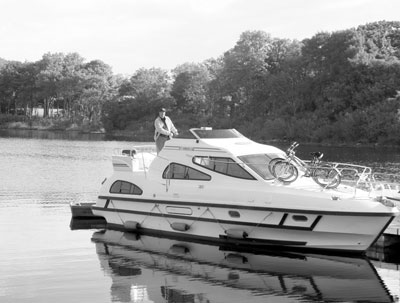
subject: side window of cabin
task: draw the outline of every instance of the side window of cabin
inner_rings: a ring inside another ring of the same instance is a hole
[[[110,189],[110,193],[127,194],[141,195],[144,192],[137,186],[129,182],[123,181],[117,181],[113,183]]]
[[[176,163],[172,163],[164,170],[163,174],[163,178],[166,179],[174,179],[195,180],[207,180],[205,181],[211,180],[211,176],[190,167],[180,164]]]
[[[211,170],[219,173],[227,175],[232,177],[244,179],[254,180],[255,178],[231,158],[220,157],[216,157],[195,156],[193,159],[193,163]]]
[[[270,180],[275,179],[271,172],[271,160],[278,158],[285,158],[285,154],[277,153],[271,153],[269,154],[254,154],[239,156],[238,158],[242,161],[248,166],[256,173],[264,179],[266,180]]]

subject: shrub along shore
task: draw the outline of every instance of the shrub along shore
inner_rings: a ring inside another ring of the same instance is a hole
[[[93,133],[104,134],[109,139],[125,141],[146,142],[152,142],[154,133],[153,121],[148,121],[141,125],[138,124],[135,129],[131,129],[107,131],[100,125],[80,125],[73,123],[61,122],[59,118],[54,119],[50,118],[38,118],[30,119],[26,117],[19,117],[0,115],[0,129],[7,130],[35,130],[39,131],[76,132],[84,134]],[[382,147],[386,147],[395,148],[400,146],[393,144],[386,144],[359,142],[338,142],[332,141],[318,142],[299,140],[295,138],[286,138],[286,137],[271,139],[265,139],[264,136],[259,136],[237,129],[244,135],[254,141],[273,145],[278,144],[282,146],[290,145],[293,141],[297,141],[304,145],[337,146],[344,146],[353,147],[357,146]],[[183,125],[175,123],[178,128],[180,133],[179,138],[186,138],[190,137],[189,129],[199,127],[205,125]]]

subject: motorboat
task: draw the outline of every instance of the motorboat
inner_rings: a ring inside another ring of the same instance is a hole
[[[92,233],[92,237],[102,270],[111,280],[110,293],[113,299],[122,302],[160,302],[164,301],[177,302],[301,302],[393,302],[393,298],[368,258],[296,252],[252,251],[247,248],[229,247],[197,242],[156,237],[114,230],[105,230]]]
[[[221,244],[233,244],[241,246],[270,247],[282,247],[293,250],[318,250],[330,252],[363,253],[374,243],[399,212],[393,203],[367,185],[371,171],[366,167],[348,164],[346,169],[336,163],[334,167],[344,176],[342,182],[333,188],[328,186],[322,187],[298,168],[298,177],[287,182],[272,173],[269,164],[276,158],[286,159],[286,152],[274,146],[258,143],[244,136],[234,129],[215,129],[203,127],[190,129],[191,136],[187,138],[174,138],[167,141],[163,149],[157,154],[153,145],[141,145],[118,149],[112,157],[113,173],[103,181],[96,204],[92,208],[93,214],[105,218],[108,228],[158,235],[217,242]],[[344,177],[351,171],[357,179],[347,182]]]

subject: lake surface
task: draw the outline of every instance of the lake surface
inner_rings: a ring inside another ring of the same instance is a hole
[[[112,173],[111,156],[114,149],[132,146],[134,142],[120,141],[104,141],[102,136],[71,137],[62,133],[20,134],[1,131],[0,139],[0,303],[27,302],[201,302],[364,302],[398,302],[400,291],[399,252],[393,249],[384,251],[374,247],[365,259],[284,252],[260,252],[236,251],[230,248],[143,236],[102,229],[102,222],[71,220],[69,202],[95,202],[101,181]],[[319,150],[324,152],[326,160],[352,162],[372,166],[376,169],[400,173],[400,150],[392,149],[300,146],[298,155],[307,158],[310,151]]]

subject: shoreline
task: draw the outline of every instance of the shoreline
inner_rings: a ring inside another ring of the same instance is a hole
[[[103,129],[90,131],[84,128],[79,128],[79,127],[67,129],[55,128],[33,127],[5,127],[4,125],[0,125],[0,131],[29,131],[64,133],[66,134],[73,133],[85,135],[104,135],[105,137],[120,141],[152,142],[152,133],[140,131],[139,132],[129,131],[123,131],[107,132]],[[314,145],[318,146],[329,147],[368,148],[375,148],[379,149],[383,148],[400,149],[399,145],[387,145],[375,143],[354,143],[332,142],[300,142],[301,145],[310,146]],[[294,140],[281,139],[265,140],[259,140],[256,138],[247,137],[250,139],[263,144],[274,145],[290,145]]]

